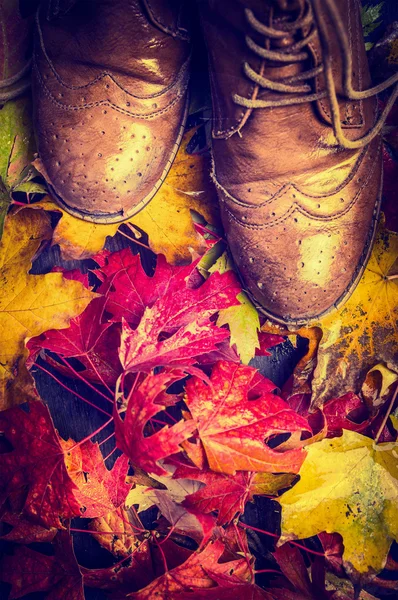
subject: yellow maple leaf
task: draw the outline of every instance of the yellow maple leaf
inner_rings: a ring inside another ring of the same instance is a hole
[[[299,473],[300,481],[278,499],[282,507],[281,543],[291,539],[304,539],[325,531],[342,535],[344,546],[343,560],[348,570],[364,579],[383,569],[392,540],[398,540],[398,474],[397,463],[398,443],[375,444],[373,440],[358,433],[344,430],[341,438],[325,439],[306,448],[307,455]]]
[[[378,362],[385,363],[391,370],[398,371],[398,278],[395,269],[398,258],[398,234],[380,228],[371,257],[362,278],[353,294],[340,309],[327,316],[317,324],[323,329],[323,335],[319,345],[317,366],[315,370],[312,384],[313,394],[313,406],[317,406],[331,397],[340,395],[351,390],[358,392],[367,371]]]
[[[185,135],[172,167],[164,183],[149,204],[139,213],[126,221],[147,234],[150,247],[156,253],[163,253],[170,264],[180,264],[189,263],[192,259],[192,253],[204,253],[206,249],[205,239],[195,230],[191,211],[198,213],[209,223],[216,226],[220,225],[216,191],[210,180],[209,156],[202,154],[189,155],[185,150],[192,136],[192,131],[188,131]],[[121,224],[97,224],[83,221],[69,214],[48,198],[34,206],[62,213],[62,217],[55,228],[53,244],[59,244],[63,259],[81,259],[90,257],[102,249],[108,236],[114,236]],[[40,162],[35,162],[36,167],[41,171]]]
[[[0,246],[0,410],[35,397],[31,377],[26,369],[25,362],[27,354],[25,343],[30,337],[36,336],[49,329],[61,329],[67,326],[71,318],[81,313],[94,295],[79,282],[66,280],[61,273],[51,273],[43,275],[29,275],[32,258],[43,240],[50,240],[52,232],[47,214],[41,211],[24,210],[9,214],[6,219],[4,231]]]

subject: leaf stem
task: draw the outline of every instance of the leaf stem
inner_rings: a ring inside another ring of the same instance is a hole
[[[104,429],[113,421],[113,417],[112,417],[107,421],[95,431],[80,441],[75,443],[72,447],[68,449],[68,453],[69,452],[82,445],[93,437],[99,433]]]
[[[387,410],[380,427],[375,438],[375,443],[377,444],[384,428],[387,422],[397,397],[398,391],[398,383],[396,386]]]
[[[134,243],[148,250],[151,250],[149,246],[143,243],[128,235],[119,229],[118,232],[119,233]]]
[[[274,534],[265,530],[260,529],[252,526],[250,526],[242,522],[239,522],[239,525],[242,527],[276,538],[280,539],[280,535]],[[316,556],[319,556],[324,558],[325,554],[314,550],[312,550],[303,545],[291,540],[290,540],[286,543],[289,543],[307,552]]]
[[[257,574],[266,573],[274,573],[280,575],[281,573],[280,571],[272,569],[262,569],[260,570],[255,570],[254,572],[257,576]]]
[[[106,395],[89,382],[72,367],[69,362],[65,360],[65,358],[58,354],[57,355],[62,361],[71,371],[75,376],[81,380],[89,387],[104,398],[109,402],[113,404],[113,399],[111,399]]]
[[[108,441],[115,435],[115,434],[114,430],[109,436],[100,442],[99,441],[99,446],[100,446]]]
[[[108,412],[102,409],[82,396],[77,392],[73,390],[61,382],[56,376],[46,369],[39,364],[35,362],[34,366],[40,369],[44,372],[50,376],[62,387],[66,390],[71,393],[84,402],[97,410],[102,413],[108,417],[112,416]]]

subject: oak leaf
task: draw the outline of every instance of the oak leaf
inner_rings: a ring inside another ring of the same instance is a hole
[[[187,144],[192,136],[192,132],[186,132],[172,167],[165,181],[155,196],[145,208],[127,222],[147,233],[150,247],[156,254],[164,254],[171,264],[185,264],[191,261],[193,253],[202,254],[206,249],[206,241],[197,231],[192,220],[191,211],[199,212],[209,224],[220,225],[217,196],[209,176],[210,164],[209,156],[202,154],[189,155],[186,151]],[[97,224],[84,222],[62,210],[59,206],[47,199],[41,206],[46,210],[61,212],[63,216],[54,230],[54,243],[59,243],[63,259],[82,259],[92,256],[102,249],[108,236],[114,236],[121,224]],[[39,171],[44,169],[37,160],[35,165]]]
[[[29,275],[32,258],[43,240],[48,240],[51,236],[51,229],[47,214],[22,209],[22,211],[7,216],[3,237],[0,244],[0,409],[4,409],[13,404],[22,402],[35,397],[31,378],[26,369],[25,362],[28,353],[24,344],[29,338],[40,334],[48,329],[65,327],[73,317],[83,311],[94,295],[79,282],[66,280],[61,273],[51,273],[44,275]]]
[[[293,449],[282,453],[264,443],[265,438],[282,433],[292,433],[298,431],[310,431],[308,422],[289,408],[283,400],[271,392],[276,386],[261,376],[256,369],[221,361],[213,368],[210,386],[197,377],[191,377],[186,386],[186,402],[205,452],[210,468],[214,471],[232,475],[237,471],[284,472],[297,472],[301,465],[304,455],[301,449]]]
[[[371,257],[362,278],[353,294],[339,310],[324,318],[320,324],[323,331],[323,336],[319,346],[318,361],[312,384],[313,393],[312,406],[316,406],[332,397],[336,397],[350,391],[358,392],[367,371],[378,362],[384,362],[391,370],[398,371],[398,277],[394,266],[398,258],[398,235],[380,228]]]
[[[398,444],[394,443],[375,444],[373,440],[358,433],[344,430],[341,437],[324,440],[306,447],[307,456],[299,472],[300,480],[293,488],[282,495],[279,500],[282,507],[282,541],[297,538],[307,538],[324,531],[328,533],[339,533],[343,538],[344,549],[343,560],[347,570],[363,579],[380,571],[384,566],[392,541],[398,539],[398,499],[397,454]]]

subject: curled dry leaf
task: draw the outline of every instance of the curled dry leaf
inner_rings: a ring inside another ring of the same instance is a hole
[[[276,386],[261,376],[256,369],[221,361],[213,368],[210,386],[197,377],[191,377],[186,386],[186,401],[203,447],[211,470],[232,475],[237,471],[284,472],[296,473],[300,467],[304,456],[302,449],[294,449],[284,452],[279,452],[264,443],[265,438],[282,433],[300,431],[311,431],[308,423],[304,418],[298,415],[280,398],[271,392]],[[189,452],[185,444],[184,449]]]
[[[282,507],[282,540],[308,538],[321,532],[338,533],[343,537],[344,548],[343,559],[345,567],[353,576],[363,580],[373,576],[383,569],[392,541],[398,539],[398,510],[397,443],[376,444],[373,440],[355,432],[344,431],[341,437],[323,440],[306,448],[307,456],[299,472],[300,480],[293,488],[282,495],[279,500]]]
[[[391,387],[398,379],[398,375],[382,364],[378,364],[368,371],[365,380],[362,385],[361,394],[371,414],[374,414],[384,403],[391,392]]]
[[[129,520],[129,512],[120,506],[117,510],[108,513],[91,521],[88,527],[94,537],[100,545],[111,553],[120,558],[128,556],[138,547],[139,543],[134,534],[134,530]]]
[[[43,241],[51,238],[51,230],[48,216],[43,213],[26,210],[7,216],[3,237],[0,243],[0,408],[4,409],[14,404],[24,402],[30,398],[35,398],[32,379],[24,365],[28,353],[24,343],[30,338],[50,329],[60,329],[68,325],[70,319],[83,311],[94,295],[79,282],[66,280],[61,273],[51,273],[44,275],[29,275],[32,258]]]
[[[215,190],[209,176],[210,164],[209,156],[202,154],[189,155],[186,151],[187,144],[192,136],[192,132],[186,132],[172,167],[164,183],[150,203],[128,222],[147,233],[150,247],[156,253],[165,255],[170,264],[186,264],[192,260],[192,253],[202,254],[206,249],[205,239],[197,232],[190,211],[195,211],[204,217],[207,222],[213,225],[219,225],[218,203]],[[63,259],[80,259],[92,256],[102,249],[108,236],[114,236],[120,224],[97,224],[85,222],[67,213],[49,199],[40,204],[43,209],[62,213],[62,217],[54,231],[54,243],[59,243]],[[44,172],[40,162],[36,160],[35,165],[38,170]]]
[[[317,366],[314,373],[312,406],[314,407],[332,397],[336,397],[350,391],[359,392],[360,383],[364,378],[368,370],[377,362],[381,362],[394,371],[398,371],[398,279],[394,266],[398,257],[398,235],[380,228],[371,257],[362,278],[353,294],[341,309],[322,319],[320,325],[323,331],[323,336],[319,346]]]

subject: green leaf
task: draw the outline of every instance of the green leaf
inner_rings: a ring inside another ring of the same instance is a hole
[[[32,144],[33,138],[31,116],[31,104],[28,98],[23,97],[16,100],[7,102],[0,110],[0,227],[0,238],[2,233],[5,216],[11,202],[11,195],[14,190],[21,182],[23,178],[23,174],[33,157]]]
[[[364,37],[366,37],[381,25],[381,21],[382,13],[384,1],[374,5],[370,5],[368,4],[362,7],[361,15]],[[367,50],[371,49],[368,46]]]
[[[37,194],[47,194],[47,190],[46,186],[37,182],[31,181],[24,181],[14,187],[13,192],[23,192],[28,195]]]
[[[220,310],[217,322],[218,326],[228,325],[231,336],[231,345],[235,345],[240,358],[243,364],[248,364],[255,354],[256,348],[259,348],[258,333],[260,329],[260,323],[258,313],[251,301],[245,293],[241,292],[236,298],[240,301],[239,305]],[[202,275],[206,277],[215,272],[222,274],[229,270],[234,270],[232,263],[227,252],[223,251],[225,247],[225,243],[221,241],[216,244],[206,253],[198,264],[198,268]]]
[[[231,345],[235,344],[239,355],[243,364],[248,364],[250,360],[254,357],[256,348],[259,348],[258,333],[260,329],[260,323],[258,313],[254,306],[243,291],[236,297],[240,301],[240,305],[234,306],[221,310],[217,322],[217,326],[227,325],[229,326],[231,337]]]

